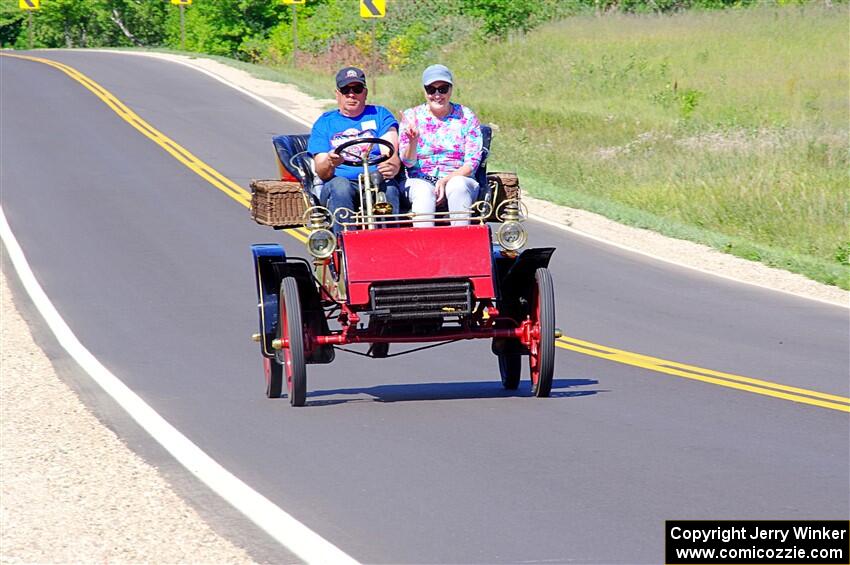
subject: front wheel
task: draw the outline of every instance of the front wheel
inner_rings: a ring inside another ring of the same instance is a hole
[[[304,406],[306,402],[306,365],[304,349],[304,330],[302,320],[302,313],[297,283],[291,276],[283,279],[280,292],[280,324],[282,337],[288,342],[288,347],[282,348],[279,352],[287,381],[289,401],[292,406]]]
[[[555,344],[555,314],[554,287],[551,275],[547,268],[538,268],[535,274],[535,285],[533,289],[530,303],[533,339],[530,348],[529,362],[532,384],[532,394],[537,397],[548,397],[551,392],[554,368]]]

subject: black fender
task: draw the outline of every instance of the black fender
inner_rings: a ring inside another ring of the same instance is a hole
[[[555,248],[535,248],[523,250],[512,262],[497,262],[498,289],[502,293],[503,299],[515,296],[528,296],[529,290],[535,282],[535,273],[538,268],[548,267]]]
[[[519,323],[529,315],[529,301],[535,282],[536,269],[548,267],[555,248],[550,247],[526,249],[513,260],[503,257],[497,258],[496,265],[498,308],[501,316],[506,316]],[[528,354],[527,349],[521,345],[519,341],[514,339],[494,339],[492,343],[492,352],[497,353]],[[515,327],[507,323],[499,323],[496,327]]]
[[[274,358],[274,352],[271,343],[274,338],[279,320],[279,300],[278,295],[281,282],[284,276],[286,257],[284,249],[279,244],[255,244],[251,246],[255,279],[259,320],[260,345],[262,355],[269,358]]]
[[[279,319],[279,294],[282,280],[287,277],[294,277],[298,287],[302,310],[302,319],[313,335],[327,335],[329,330],[320,301],[320,297],[308,263],[302,259],[294,258],[287,258],[284,249],[279,244],[254,244],[252,248],[258,304],[261,352],[264,357],[275,358],[272,343],[276,336]],[[307,357],[307,363],[330,363],[334,357],[333,346],[322,346],[313,350]]]

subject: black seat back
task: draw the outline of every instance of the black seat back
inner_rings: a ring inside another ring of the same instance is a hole
[[[306,152],[310,134],[295,134],[293,135],[277,135],[272,138],[282,175],[285,176],[284,171],[299,180],[306,189],[312,186],[313,180],[313,170],[310,162],[313,158]]]
[[[492,136],[492,128],[488,125],[482,123],[481,127],[483,147],[481,161],[474,177],[478,183],[480,188],[478,200],[490,202],[492,197],[491,189],[487,181],[487,159],[489,155],[490,147]]]

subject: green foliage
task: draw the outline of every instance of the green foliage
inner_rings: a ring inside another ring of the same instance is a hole
[[[274,28],[288,13],[285,6],[279,3],[265,0],[198,0],[185,10],[185,29],[187,50],[219,55],[227,55],[245,59],[255,58],[265,47],[258,45],[258,40],[264,40],[268,29]],[[167,22],[167,44],[173,47],[179,46],[180,40],[179,13],[172,9]]]
[[[617,11],[628,13],[644,13],[651,12],[666,13],[690,9],[717,9],[748,6],[756,3],[760,0],[654,0],[650,1],[644,0],[595,0],[594,3],[598,9],[606,12]],[[805,2],[808,0],[777,0],[781,2]]]
[[[27,18],[25,13],[17,7],[17,2],[13,3],[12,0],[2,0],[0,3],[0,48],[6,48],[14,46],[19,36],[26,38],[26,22]]]
[[[105,34],[108,39],[103,44],[109,46],[133,44],[139,46],[149,46],[162,44],[165,36],[165,23],[170,6],[164,2],[140,2],[136,0],[101,0],[101,5],[109,9],[111,15],[109,19],[111,24],[105,28]]]
[[[375,31],[375,42],[368,56],[371,62],[379,54],[378,67],[400,69],[435,58],[451,45],[472,38],[499,39],[524,33],[544,23],[585,11],[610,12],[667,12],[691,7],[712,8],[746,5],[755,0],[442,0],[388,0],[386,17],[376,23],[359,17],[359,0],[311,0],[297,9],[299,49],[308,52],[322,68],[323,61],[341,57],[366,57],[354,43],[359,34]],[[37,46],[50,47],[122,46],[126,45],[180,47],[179,9],[165,0],[42,0],[42,9],[37,12],[34,25]],[[277,0],[194,0],[193,4],[185,7],[186,50],[279,64],[290,59],[292,47],[291,10]],[[0,43],[22,47],[26,34],[23,23],[24,15],[17,7],[17,0],[0,0]]]
[[[110,46],[155,45],[163,41],[166,9],[167,4],[158,2],[139,2],[135,0],[42,0],[41,9],[32,13],[34,47],[99,47]],[[0,43],[5,47],[26,48],[28,40],[27,17],[18,7],[17,0],[0,0]]]
[[[664,16],[638,15],[579,16],[543,27],[513,41],[453,51],[442,58],[457,74],[457,99],[473,108],[483,121],[498,124],[491,157],[494,166],[517,170],[535,196],[599,212],[615,219],[706,242],[731,253],[800,272],[824,282],[846,286],[850,283],[847,261],[850,206],[847,181],[850,164],[847,94],[850,90],[846,3],[781,9],[775,7],[719,12],[701,11]],[[415,103],[415,73],[403,73],[381,90],[381,100],[394,109]]]
[[[50,3],[45,2],[34,18],[34,23],[33,27],[36,46],[63,47],[95,47],[104,45],[103,40],[103,29],[108,19],[107,12],[98,9],[96,0],[54,0]]]
[[[850,240],[840,243],[835,252],[835,259],[840,265],[850,266]]]
[[[511,30],[528,31],[532,16],[540,4],[539,2],[520,2],[513,0],[468,0],[463,7],[465,13],[484,20],[483,30],[486,35],[499,35]]]

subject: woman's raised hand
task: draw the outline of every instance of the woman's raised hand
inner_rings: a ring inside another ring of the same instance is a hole
[[[402,113],[401,118],[401,135],[407,137],[412,145],[415,145],[419,136],[418,125],[416,121],[415,115],[411,113],[410,118],[406,113]]]

